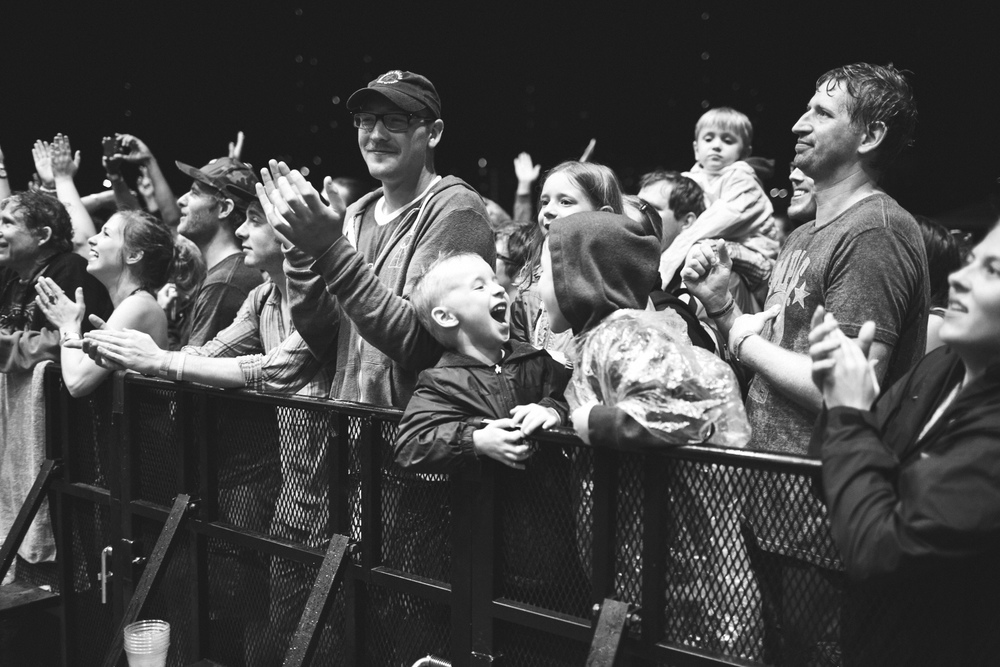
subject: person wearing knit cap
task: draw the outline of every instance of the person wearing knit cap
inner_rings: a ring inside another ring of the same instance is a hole
[[[708,351],[692,346],[683,320],[672,312],[645,312],[650,292],[658,286],[657,269],[660,246],[658,238],[645,226],[622,215],[599,211],[575,214],[553,222],[542,251],[540,289],[554,333],[572,329],[577,341],[573,377],[567,397],[570,401],[574,429],[585,442],[624,450],[703,441],[716,436],[716,426],[722,429],[713,443],[742,445],[745,420],[735,379],[727,365]],[[665,384],[677,381],[697,384],[703,398],[719,399],[719,410],[706,410],[688,426],[655,424],[612,396],[626,399],[632,377],[650,364],[650,353],[661,359],[692,360],[685,373],[650,379],[651,390],[644,391],[642,401],[656,403],[661,412],[673,412],[664,401],[669,392]],[[610,373],[620,379],[603,385],[607,391],[601,396],[586,388]],[[695,376],[703,373],[707,380],[699,384]],[[629,344],[615,344],[628,339]]]

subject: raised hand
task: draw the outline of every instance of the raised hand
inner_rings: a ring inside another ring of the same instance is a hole
[[[153,155],[147,145],[138,138],[130,134],[116,134],[117,144],[127,152],[117,154],[118,157],[126,162],[134,164],[144,164],[153,159]]]
[[[530,155],[526,152],[521,152],[514,160],[514,169],[519,185],[518,190],[522,191],[522,186],[527,188],[526,192],[530,192],[531,185],[538,179],[540,172],[540,165],[534,164]]]
[[[81,156],[78,150],[74,156],[70,146],[70,142],[68,137],[60,133],[56,135],[50,147],[50,161],[53,178],[56,179],[64,177],[72,179],[78,171]]]
[[[54,188],[54,180],[51,166],[50,143],[37,139],[32,149],[32,154],[35,166],[35,171],[39,179],[42,187]]]
[[[720,239],[698,242],[689,251],[680,275],[685,285],[704,305],[710,311],[719,311],[725,307],[730,297],[728,291],[732,267],[732,262],[724,241]]]
[[[229,142],[229,149],[228,156],[237,160],[242,160],[241,159],[245,136],[242,131],[238,131],[236,142]]]
[[[290,170],[286,163],[270,160],[268,169],[261,169],[261,183],[256,186],[258,198],[269,222],[280,236],[307,254],[315,257],[322,253],[342,235],[345,207],[330,178],[324,179],[324,190],[330,205],[324,204],[318,191],[296,170]]]

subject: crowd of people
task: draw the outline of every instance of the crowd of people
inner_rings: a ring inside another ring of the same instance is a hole
[[[526,153],[513,161],[518,185],[512,216],[457,177],[437,173],[434,156],[444,130],[440,96],[427,77],[405,71],[388,71],[348,98],[360,150],[377,190],[328,176],[317,190],[300,171],[274,160],[257,172],[240,159],[242,141],[201,169],[175,163],[192,181],[189,192],[175,199],[153,152],[135,135],[103,138],[110,193],[81,197],[72,180],[79,166],[64,135],[33,145],[37,177],[29,191],[11,192],[0,160],[0,371],[23,374],[42,360],[58,360],[70,394],[86,396],[113,370],[130,370],[175,381],[370,403],[404,410],[394,452],[399,467],[444,474],[499,463],[512,489],[524,478],[562,480],[567,460],[529,442],[535,431],[565,424],[592,446],[637,451],[704,442],[822,459],[822,494],[799,482],[760,478],[742,505],[741,532],[760,594],[766,660],[779,664],[978,664],[1000,649],[993,627],[1000,618],[1000,427],[992,410],[1000,361],[1000,229],[995,227],[973,248],[927,219],[916,219],[879,186],[880,177],[910,142],[916,122],[916,105],[907,79],[894,68],[858,63],[823,73],[791,130],[795,138],[788,219],[776,215],[761,182],[774,163],[752,157],[753,128],[747,116],[731,108],[709,109],[695,124],[691,170],[647,173],[635,195],[624,192],[612,168],[585,160],[568,160],[543,173]],[[540,545],[512,564],[526,600],[582,571],[572,544],[556,544],[552,522],[571,521],[566,492],[512,494],[529,521],[498,527],[519,543]],[[272,531],[319,547],[325,539],[320,464],[305,470],[281,455],[281,494],[302,500],[293,517],[277,512]],[[866,598],[889,595],[893,612],[874,617]],[[879,651],[887,636],[905,636],[905,650]],[[807,605],[790,598],[804,586],[819,593]],[[309,458],[324,461],[326,441],[308,447]],[[136,194],[123,175],[137,166]],[[579,614],[583,599],[563,611]]]

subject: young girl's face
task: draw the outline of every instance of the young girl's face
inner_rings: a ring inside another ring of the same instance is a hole
[[[556,219],[580,212],[594,211],[598,209],[585,193],[577,187],[565,172],[556,172],[548,177],[543,186],[539,204],[538,223],[546,234],[550,224]]]
[[[113,215],[104,225],[100,231],[88,240],[90,248],[87,271],[93,275],[98,276],[102,274],[116,275],[122,270],[124,262],[123,242],[123,222],[121,216]]]
[[[695,159],[706,172],[717,172],[733,164],[741,158],[744,148],[743,141],[736,134],[718,127],[706,127],[701,130],[694,144]]]

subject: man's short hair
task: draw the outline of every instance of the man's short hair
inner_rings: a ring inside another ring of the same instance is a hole
[[[729,107],[719,107],[707,110],[697,121],[695,129],[695,140],[697,140],[703,130],[707,128],[717,128],[734,134],[740,138],[743,144],[743,151],[740,156],[741,159],[749,156],[753,139],[753,127],[749,117],[739,111]]]
[[[881,168],[893,160],[903,149],[911,144],[917,117],[917,111],[912,88],[900,71],[895,69],[893,65],[883,66],[864,63],[857,63],[830,70],[818,78],[816,85],[817,90],[824,86],[829,90],[841,83],[849,96],[847,109],[852,123],[858,128],[866,129],[876,122],[886,126],[886,135],[873,156],[872,165]]]
[[[443,345],[450,348],[454,343],[445,337],[444,333],[433,319],[432,314],[433,309],[438,306],[448,291],[445,280],[446,274],[441,270],[454,261],[468,258],[483,259],[479,254],[467,252],[459,253],[443,254],[431,263],[414,281],[410,295],[410,300],[417,316],[422,325]]]
[[[41,228],[48,226],[51,230],[51,236],[47,247],[58,252],[65,252],[73,250],[73,231],[72,222],[65,206],[57,199],[49,195],[32,191],[20,191],[12,194],[2,203],[2,208],[7,208],[13,205],[17,207],[20,219],[28,230],[36,234]]]
[[[668,205],[675,218],[679,219],[692,212],[697,218],[706,209],[703,189],[694,181],[676,171],[656,170],[642,176],[639,183],[640,189],[662,182],[668,183],[671,187],[671,193],[668,199]]]

